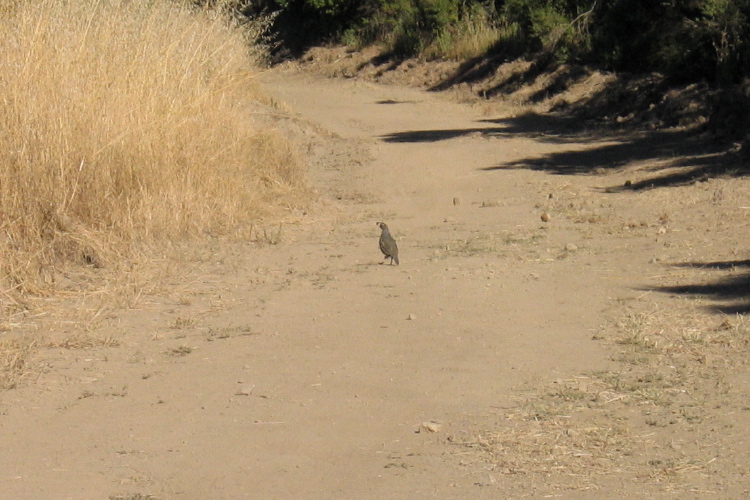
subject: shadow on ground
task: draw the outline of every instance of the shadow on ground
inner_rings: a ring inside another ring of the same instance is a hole
[[[558,175],[595,175],[612,173],[635,162],[645,164],[638,173],[643,179],[634,179],[625,186],[621,185],[606,187],[605,192],[614,192],[683,185],[705,180],[710,177],[747,175],[750,171],[742,162],[740,157],[688,131],[668,130],[625,134],[614,137],[599,136],[591,147],[581,150],[572,150],[552,153],[543,156],[526,158],[513,162],[483,168],[489,172],[510,169],[522,169],[539,170]]]
[[[608,173],[634,162],[646,163],[639,179],[634,179],[626,186],[608,186],[606,192],[684,185],[722,175],[741,176],[750,174],[747,160],[737,153],[737,145],[744,140],[743,149],[750,149],[750,118],[750,99],[737,89],[715,89],[704,83],[689,83],[676,86],[657,74],[634,75],[605,73],[589,67],[556,63],[546,57],[533,62],[511,61],[497,54],[489,53],[463,62],[450,74],[428,86],[431,91],[443,91],[461,87],[484,99],[509,98],[519,105],[545,103],[550,112],[492,120],[476,127],[460,130],[432,130],[400,131],[381,137],[386,142],[429,142],[453,139],[472,134],[500,137],[522,134],[542,141],[567,142],[588,142],[591,147],[581,151],[569,151],[487,167],[486,172],[519,167],[561,175],[580,175]],[[386,53],[366,62],[386,72],[397,68],[405,60]]]
[[[701,297],[707,298],[716,302],[710,309],[727,314],[745,314],[750,313],[750,259],[746,260],[711,262],[692,262],[676,264],[673,267],[695,268],[730,273],[709,282],[696,284],[658,287],[653,287],[648,290],[672,294]],[[743,268],[747,271],[737,271]]]
[[[394,132],[380,137],[385,142],[406,143],[435,142],[479,134],[489,138],[524,136],[541,142],[560,143],[588,143],[591,147],[553,153],[485,167],[481,170],[489,172],[513,169],[525,169],[545,171],[557,175],[598,175],[612,173],[635,162],[648,164],[638,173],[645,178],[632,180],[627,186],[619,185],[605,188],[606,193],[684,185],[723,175],[740,176],[749,174],[750,170],[738,155],[692,131],[680,130],[663,130],[632,132],[617,132],[586,129],[582,122],[571,117],[528,113],[521,116],[480,121],[478,126],[462,129],[415,130]]]
[[[478,134],[490,138],[498,138],[520,136],[528,137],[543,141],[560,143],[571,142],[579,142],[586,139],[596,140],[593,134],[581,127],[579,123],[570,118],[530,113],[507,119],[487,119],[478,121],[476,127],[456,129],[416,130],[395,132],[381,136],[381,140],[392,143],[404,143],[435,142],[457,138],[469,135]],[[598,140],[602,139],[601,134]]]
[[[652,130],[679,127],[702,128],[723,139],[726,144],[743,139],[750,129],[750,98],[742,87],[713,88],[704,82],[677,84],[671,83],[660,74],[613,74],[590,67],[572,64],[559,64],[549,57],[543,56],[533,61],[509,61],[490,52],[484,56],[466,60],[444,79],[430,86],[431,91],[444,91],[458,86],[469,87],[476,96],[486,99],[512,97],[513,102],[520,105],[546,102],[551,111],[593,125],[623,130]]]

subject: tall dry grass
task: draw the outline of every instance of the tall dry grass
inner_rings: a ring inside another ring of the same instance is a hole
[[[225,234],[260,215],[272,205],[295,203],[303,187],[301,167],[288,143],[273,133],[259,129],[249,116],[250,106],[257,93],[252,79],[264,55],[258,40],[262,26],[239,26],[224,9],[197,9],[189,3],[164,0],[9,0],[0,4],[0,172],[0,283],[7,298],[12,290],[30,292],[44,291],[48,271],[72,262],[91,265],[114,265],[140,245],[205,233]]]
[[[437,35],[435,39],[421,50],[420,56],[428,60],[438,59],[463,60],[483,56],[501,39],[501,34],[491,13],[485,8],[479,5],[468,10],[456,25],[444,30]]]

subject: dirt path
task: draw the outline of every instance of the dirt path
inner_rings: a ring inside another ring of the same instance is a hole
[[[320,193],[322,206],[293,227],[285,227],[281,244],[258,247],[218,247],[204,256],[188,281],[172,283],[165,294],[108,317],[101,327],[81,335],[94,346],[86,349],[52,348],[43,351],[44,368],[36,382],[2,394],[1,496],[15,499],[188,498],[503,498],[503,482],[445,438],[466,439],[504,409],[515,407],[524,393],[545,383],[611,367],[610,354],[596,336],[617,301],[640,296],[658,272],[656,261],[685,255],[684,234],[665,235],[658,230],[663,208],[656,193],[648,205],[637,206],[629,193],[610,196],[596,189],[623,182],[625,177],[564,177],[531,170],[493,168],[558,152],[579,152],[608,143],[571,142],[480,116],[475,110],[420,91],[348,81],[321,80],[299,74],[273,72],[262,76],[268,90],[318,129],[306,128],[310,158],[322,159],[310,174]],[[400,245],[401,266],[380,265],[377,221],[386,220]],[[512,476],[518,496],[534,496],[540,483],[524,492]],[[424,421],[441,425],[436,434],[421,426]],[[548,223],[539,218],[546,210],[552,217]]]

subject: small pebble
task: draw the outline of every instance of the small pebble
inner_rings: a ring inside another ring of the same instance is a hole
[[[437,433],[441,431],[442,429],[442,425],[436,422],[432,421],[426,421],[428,422],[423,422],[419,430],[423,430],[422,429],[426,430],[430,432]]]
[[[250,385],[252,386],[248,386],[240,388],[236,393],[236,395],[247,396],[251,396],[255,388],[255,385]]]

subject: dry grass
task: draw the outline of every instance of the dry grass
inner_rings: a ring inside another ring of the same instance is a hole
[[[438,35],[436,39],[423,50],[420,56],[426,59],[436,59],[440,58],[460,61],[481,56],[487,53],[489,49],[497,43],[501,36],[491,18],[491,14],[483,8],[476,8],[466,14],[453,30],[446,30]]]
[[[545,238],[545,234],[535,229],[534,230],[490,232],[484,231],[473,231],[462,238],[440,243],[439,245],[433,247],[433,259],[445,259],[451,257],[468,257],[486,254],[496,254],[508,257],[509,256],[526,260],[533,260],[539,258],[538,246]]]
[[[74,349],[83,349],[81,350],[103,347],[116,347],[120,346],[120,341],[114,337],[108,336],[103,337],[87,334],[78,333],[67,337],[59,341],[50,341],[43,346],[49,348]]]
[[[146,245],[204,234],[231,234],[276,207],[300,204],[304,182],[299,161],[290,145],[275,132],[259,129],[250,118],[253,102],[259,95],[252,78],[264,54],[257,42],[262,26],[240,26],[221,10],[197,10],[186,3],[159,1],[89,0],[70,2],[16,0],[2,3],[0,19],[0,96],[0,180],[0,283],[9,298],[24,292],[41,293],[49,289],[55,272],[68,264],[116,268]]]
[[[688,491],[724,466],[716,461],[716,452],[683,443],[711,442],[716,427],[733,425],[731,414],[746,411],[743,388],[727,380],[727,373],[746,373],[750,342],[750,323],[741,315],[718,318],[691,301],[671,302],[665,307],[650,301],[636,299],[616,322],[604,328],[595,338],[611,342],[618,368],[557,381],[535,391],[515,408],[497,415],[496,426],[462,440],[453,439],[454,443],[479,451],[480,461],[491,463],[491,470],[501,474],[533,474],[543,476],[557,489],[597,489],[605,477],[618,477],[647,482],[655,488],[676,491]],[[724,414],[729,416],[726,424],[722,419]]]
[[[15,388],[18,384],[30,371],[30,362],[31,354],[35,347],[36,341],[29,338],[22,338],[20,339],[7,339],[0,341],[0,388],[5,389]]]
[[[626,457],[648,441],[648,436],[634,435],[627,423],[614,418],[607,406],[620,397],[604,383],[593,377],[582,377],[569,380],[560,380],[550,385],[546,393],[529,399],[516,409],[499,415],[499,427],[482,433],[461,444],[481,451],[492,465],[492,470],[504,474],[540,474],[546,477],[554,476],[556,486],[568,489],[586,489],[594,487],[596,477],[614,471],[621,471],[628,467]]]

